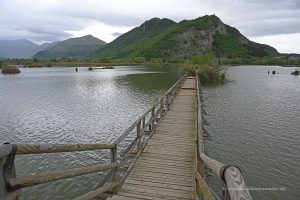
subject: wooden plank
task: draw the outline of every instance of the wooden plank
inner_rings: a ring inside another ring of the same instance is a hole
[[[182,176],[192,178],[194,175],[190,172],[194,172],[192,171],[181,171],[181,173],[178,173],[178,171],[169,170],[165,170],[161,169],[151,168],[146,167],[144,168],[140,167],[138,168],[134,168],[132,171],[132,173],[141,174],[147,173],[160,174],[170,176],[168,175],[173,175],[177,177],[181,177]]]
[[[193,198],[193,197],[192,193],[189,193],[181,191],[179,192],[175,190],[167,189],[163,189],[159,190],[152,187],[133,187],[125,185],[124,185],[122,189],[123,192],[129,191],[133,191],[135,192],[148,194],[153,195],[157,197],[166,198],[174,197],[176,198],[189,199]]]
[[[156,178],[146,177],[146,180],[144,177],[132,176],[131,175],[130,179],[126,180],[127,181],[144,181],[146,182],[156,184],[154,183],[169,184],[177,186],[181,186],[193,188],[194,185],[192,181],[191,180],[187,181],[181,180],[177,180],[173,181],[172,179],[160,179]]]
[[[147,196],[147,194],[143,193],[144,194],[136,193],[131,191],[129,192],[120,192],[119,195],[123,197],[128,197],[132,199],[136,199],[137,197],[137,199],[152,200],[174,200],[172,199],[177,200],[182,200],[179,198],[175,198],[177,197],[171,198],[173,197],[169,198],[167,197],[161,198],[163,197],[158,197],[154,195]]]
[[[155,175],[151,176],[150,177],[147,173],[145,176],[139,175],[131,175],[128,180],[143,180],[143,181],[147,180],[149,182],[153,182],[155,183],[158,182],[171,184],[170,183],[177,185],[181,185],[185,186],[192,187],[194,186],[194,182],[193,184],[192,180],[181,179],[174,177],[167,177],[153,176]]]
[[[181,190],[183,191],[192,192],[193,190],[193,188],[189,186],[183,186],[175,185],[171,183],[156,183],[150,182],[146,180],[142,181],[134,180],[127,180],[125,183],[132,186],[136,185],[140,186],[139,185],[147,186],[156,187],[160,188],[173,189],[181,191]]]
[[[178,168],[182,167],[186,168],[187,167],[191,167],[190,164],[190,163],[185,162],[183,163],[179,161],[180,162],[176,161],[171,161],[170,160],[163,162],[164,164],[164,166],[169,167],[169,166],[174,167],[178,167]],[[143,159],[143,164],[151,166],[152,165],[157,165],[161,164],[163,160],[159,159]]]
[[[165,179],[175,181],[190,182],[194,181],[192,180],[191,179],[184,176],[175,176],[164,174],[148,173],[141,174],[135,173],[131,173],[128,178],[129,180],[131,176],[135,177],[154,179]]]

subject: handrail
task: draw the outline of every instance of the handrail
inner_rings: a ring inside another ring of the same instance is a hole
[[[50,172],[43,173],[35,175],[21,177],[15,178],[10,178],[9,177],[8,182],[10,186],[10,189],[17,189],[21,188],[28,187],[40,184],[54,181],[71,177],[79,176],[87,174],[94,173],[118,167],[121,166],[119,162],[109,164],[105,165],[97,165],[79,168],[77,168],[62,170]]]
[[[115,148],[113,144],[99,144],[94,143],[96,144],[37,144],[19,144],[15,147],[17,148],[16,154],[32,154],[51,153],[65,152],[84,151],[98,150],[105,149],[110,149]]]
[[[99,188],[89,192],[75,199],[77,200],[93,198],[107,191],[111,191],[115,194],[126,178],[151,137],[164,116],[173,102],[180,88],[187,76],[186,72],[171,88],[142,115],[114,141],[112,143],[78,144],[6,144],[0,145],[0,199],[11,200],[9,199],[16,200],[20,194],[20,189],[22,188],[71,177],[98,172],[105,170],[110,170],[98,186]],[[68,169],[57,171],[45,172],[41,174],[21,177],[16,177],[15,164],[15,155],[30,154],[56,153],[63,152],[89,151],[98,150],[104,150],[109,149],[111,153],[111,157],[110,164],[102,165],[97,165],[79,168]],[[118,153],[117,149],[119,145],[127,136],[131,134],[134,129],[136,129],[136,136],[127,146],[124,150]],[[133,152],[135,156],[127,170],[119,177],[119,171],[121,163]]]
[[[197,90],[197,111],[198,109],[197,117],[197,141],[198,159],[201,164],[202,162],[218,176],[222,180],[225,185],[223,189],[223,193],[222,200],[253,200],[248,190],[243,177],[241,173],[240,169],[233,165],[226,165],[206,155],[204,148],[204,143],[202,131],[202,110],[200,96],[200,83],[197,71],[196,70]],[[203,165],[200,174],[203,173]],[[212,199],[209,196],[208,199]]]

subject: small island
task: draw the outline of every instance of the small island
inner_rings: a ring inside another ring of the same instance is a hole
[[[1,71],[3,75],[4,74],[16,74],[20,73],[20,71],[18,67],[14,65],[6,65],[8,66],[3,66]]]
[[[298,77],[299,73],[299,70],[296,69],[295,71],[290,74],[293,75],[297,75]]]

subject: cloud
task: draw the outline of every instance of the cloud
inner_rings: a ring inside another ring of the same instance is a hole
[[[273,36],[280,35],[279,39],[300,33],[300,4],[299,0],[235,0],[231,1],[225,0],[120,0],[45,0],[41,1],[31,0],[0,0],[0,39],[15,39],[26,38],[37,42],[61,40],[73,36],[77,36],[88,33],[108,42],[120,35],[114,33],[123,33],[127,31],[132,27],[136,26],[153,17],[168,18],[178,22],[184,19],[191,19],[208,14],[215,14],[221,18],[224,22],[237,28],[248,37],[253,38],[267,38],[267,36]],[[297,43],[297,41],[291,41],[290,42]]]
[[[262,43],[267,43],[272,46],[276,47],[279,52],[286,53],[300,53],[300,47],[299,42],[294,42],[296,41],[300,41],[300,33],[296,33],[292,34],[288,34],[272,35],[256,37],[249,38],[257,42]]]
[[[85,28],[81,30],[75,31],[69,30],[71,31],[64,31],[74,36],[75,37],[79,37],[87,35],[92,33],[92,35],[101,39],[105,41],[106,42],[110,42],[116,38],[117,36],[130,30],[135,27],[125,26],[112,26],[105,24],[101,22],[93,21],[95,22],[92,22]]]

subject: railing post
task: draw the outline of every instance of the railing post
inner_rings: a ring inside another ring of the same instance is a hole
[[[110,150],[111,152],[111,163],[117,162],[117,146],[116,146]],[[114,182],[118,181],[118,173],[119,167],[115,167],[111,169],[112,175],[112,181]],[[118,188],[119,187],[114,187],[112,191],[114,193],[112,194],[117,194]]]
[[[140,123],[138,123],[136,128],[137,130],[137,153],[142,149],[141,136],[141,121],[138,122]]]
[[[16,145],[8,144],[4,144],[0,146],[0,199],[4,199],[9,198],[14,200],[18,200],[19,199],[20,191],[9,191],[7,180],[9,178],[15,178],[16,176],[15,165],[14,161],[15,159],[16,149]]]
[[[166,99],[166,103],[167,107],[166,109],[168,110],[170,105],[170,93],[167,93]]]
[[[155,105],[152,109],[151,114],[151,118],[153,119],[151,124],[149,126],[149,131],[150,131],[154,128],[155,120],[157,119],[154,118],[155,114]]]
[[[145,122],[146,124],[145,120],[146,120],[144,116],[143,118],[142,125],[142,129],[146,128],[145,127]]]
[[[160,101],[160,119],[161,119],[163,115],[164,103],[163,104],[164,100],[164,99],[163,97]]]

